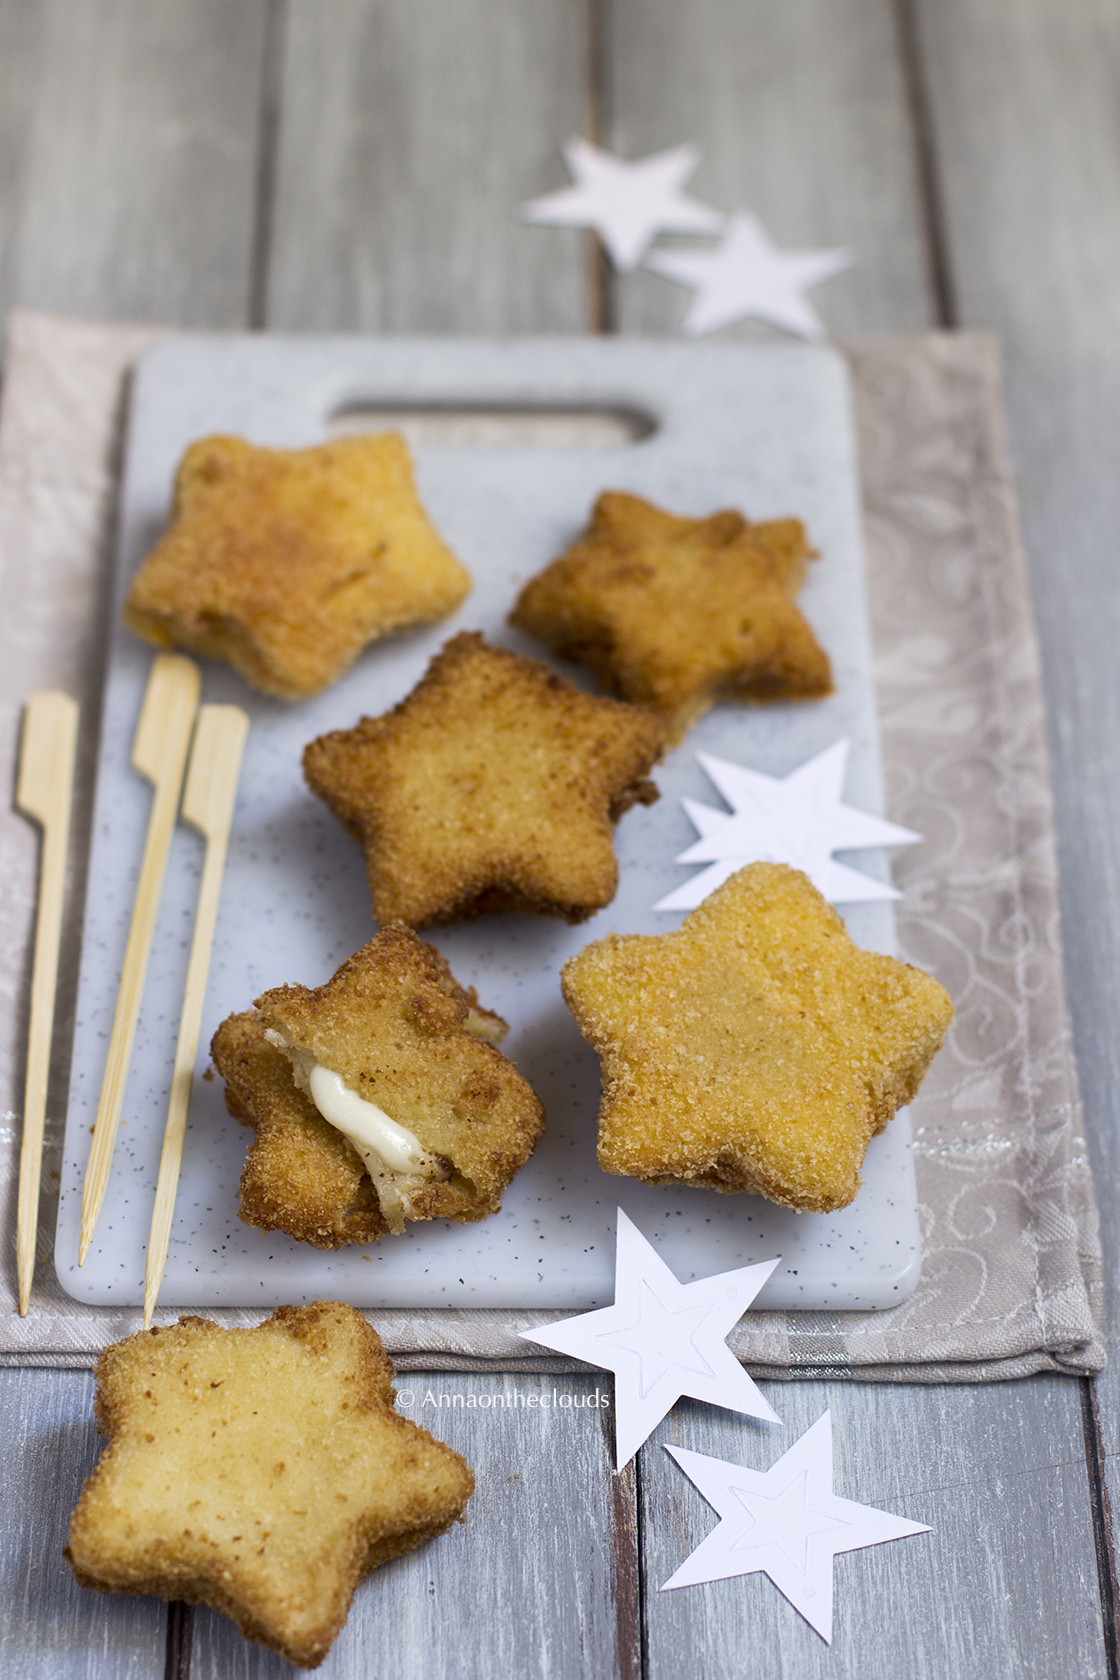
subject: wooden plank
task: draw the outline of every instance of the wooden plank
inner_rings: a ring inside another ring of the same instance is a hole
[[[331,0],[329,30],[319,0],[290,0],[284,67],[266,322],[277,328],[506,333],[581,330],[587,318],[587,242],[580,232],[527,227],[518,220],[521,201],[564,183],[558,144],[583,126],[584,8],[560,0],[469,0],[417,6],[409,0]]]
[[[0,312],[16,303],[66,313],[219,327],[244,324],[248,308],[266,0],[37,0],[0,0],[0,231]]]
[[[682,1507],[679,1472],[647,1451],[641,1462],[650,1674],[673,1673],[696,1649],[706,1649],[705,1673],[741,1672],[743,1650],[752,1652],[752,1673],[885,1672],[983,1674],[984,1663],[973,1658],[973,1629],[995,1625],[1008,1650],[1039,1622],[1033,1575],[1053,1544],[1025,1543],[1035,1516],[1054,1520],[1077,1586],[1047,1593],[1047,1630],[1023,1657],[1022,1673],[1088,1672],[1104,1672],[1092,1516],[1076,1385],[1032,1383],[989,1390],[797,1388],[798,1428],[808,1425],[807,1395],[820,1411],[828,1394],[856,1437],[868,1437],[866,1464],[881,1467],[857,1496],[871,1501],[927,1497],[927,1482],[891,1480],[888,1466],[905,1473],[920,1441],[924,1473],[931,1421],[954,1458],[953,1479],[930,1504],[942,1534],[914,1565],[902,1545],[888,1549],[859,1577],[860,1559],[837,1566],[867,1583],[867,1597],[853,1599],[852,1637],[828,1652],[763,1582],[744,1583],[750,1614],[733,1612],[721,1633],[722,1588],[660,1596],[656,1589],[682,1558],[666,1538]],[[859,259],[851,273],[812,294],[830,330],[850,333],[924,327],[935,317],[936,221],[924,200],[917,166],[921,134],[913,127],[913,85],[892,5],[799,1],[782,7],[703,0],[687,9],[645,0],[615,0],[606,56],[604,130],[612,146],[631,156],[690,138],[706,151],[693,190],[725,209],[746,205],[758,211],[781,245],[847,244]],[[682,317],[686,294],[640,274],[618,286],[618,320],[628,330],[664,331]],[[991,1672],[1006,1672],[998,1637],[980,1645]],[[1020,1437],[1052,1445],[1041,1457],[1022,1456]],[[957,1555],[970,1521],[982,1541]],[[700,1498],[684,1484],[683,1508],[704,1511]],[[917,1627],[925,1640],[916,1668],[911,1635]],[[940,1591],[930,1557],[953,1584]],[[767,330],[745,325],[736,335],[762,336]],[[712,1526],[707,1513],[690,1543]],[[884,1601],[882,1570],[894,1589]],[[1019,1421],[1003,1429],[1005,1411]]]
[[[320,1672],[326,1680],[363,1680],[389,1671],[400,1680],[492,1680],[496,1675],[555,1677],[609,1675],[638,1680],[637,1577],[632,1478],[613,1479],[610,1410],[587,1409],[588,1398],[611,1392],[607,1377],[488,1376],[411,1373],[397,1379],[400,1408],[468,1458],[477,1486],[464,1524],[422,1549],[375,1572],[357,1592],[348,1622]],[[191,1680],[277,1680],[291,1673],[287,1662],[241,1640],[227,1619],[202,1610],[196,1612]]]
[[[1059,1377],[960,1390],[811,1382],[763,1387],[787,1427],[770,1429],[690,1402],[680,1406],[641,1453],[640,1477],[650,1680],[704,1673],[706,1680],[740,1679],[748,1652],[751,1680],[861,1680],[868,1675],[905,1675],[908,1680],[983,1680],[1012,1673],[1020,1680],[1051,1680],[1056,1675],[1105,1676],[1109,1673],[1098,1606],[1096,1562],[1079,1436],[1077,1384]],[[664,1593],[659,1588],[716,1523],[715,1514],[661,1447],[663,1441],[760,1469],[767,1469],[829,1406],[833,1414],[836,1493],[932,1525],[933,1532],[840,1557],[835,1562],[836,1619],[832,1646],[826,1646],[761,1574]]]
[[[0,1525],[0,1673],[30,1680],[161,1680],[165,1667],[167,1608],[159,1601],[89,1592],[77,1586],[61,1554],[71,1511],[100,1451],[92,1414],[93,1374],[69,1370],[0,1370],[0,1408],[4,1438],[0,1461],[0,1509],[19,1516]]]
[[[957,314],[962,323],[998,327],[1006,353],[1010,429],[1042,646],[1056,805],[1067,979],[1090,1149],[1102,1215],[1112,1359],[1097,1388],[1105,1450],[1120,1453],[1120,1362],[1116,1360],[1120,1250],[1120,969],[1116,957],[1120,910],[1120,686],[1115,679],[1120,631],[1120,599],[1115,582],[1120,533],[1120,288],[1120,12],[1105,0],[1015,0],[920,0],[917,17]]]
[[[849,248],[855,268],[810,294],[833,334],[920,329],[931,321],[929,266],[916,183],[914,148],[891,0],[695,0],[686,7],[669,0],[614,0],[604,41],[603,124],[607,145],[631,158],[690,139],[705,154],[689,190],[722,210],[754,209],[780,246]],[[666,332],[680,322],[691,293],[654,275],[637,273],[618,285],[617,323],[627,332]],[[769,335],[771,330],[749,324],[728,330],[736,337]]]

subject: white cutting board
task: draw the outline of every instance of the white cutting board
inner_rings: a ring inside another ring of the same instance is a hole
[[[599,1069],[562,1002],[556,974],[566,957],[605,932],[667,932],[682,919],[650,907],[689,873],[671,860],[695,837],[680,798],[719,799],[694,758],[698,749],[779,775],[846,735],[851,741],[847,801],[879,813],[881,782],[847,369],[834,351],[812,346],[702,346],[622,340],[488,341],[231,336],[173,338],[148,353],[134,381],[121,512],[117,597],[166,522],[175,465],[192,439],[220,430],[279,447],[321,442],[332,417],[348,407],[601,410],[643,416],[651,434],[627,447],[417,448],[419,489],[435,523],[472,573],[476,587],[453,620],[372,647],[348,676],[315,701],[294,707],[257,695],[224,666],[204,666],[203,699],[244,705],[252,722],[221,907],[177,1206],[160,1305],[256,1307],[330,1296],[360,1306],[586,1308],[612,1299],[615,1209],[620,1204],[683,1280],[781,1255],[757,1306],[826,1310],[894,1306],[914,1289],[921,1262],[908,1122],[902,1114],[870,1148],[857,1201],[838,1215],[800,1215],[752,1197],[650,1187],[600,1173],[594,1156]],[[838,691],[826,701],[798,706],[717,706],[655,772],[661,802],[626,814],[616,830],[622,882],[614,903],[577,929],[551,920],[503,915],[435,932],[457,976],[512,1024],[505,1048],[542,1097],[548,1119],[541,1144],[507,1192],[501,1213],[478,1225],[422,1224],[382,1243],[325,1254],[238,1221],[236,1188],[250,1134],[226,1114],[221,1080],[203,1081],[211,1032],[266,988],[289,981],[318,985],[373,933],[362,854],[337,821],[303,786],[299,753],[311,737],[387,709],[407,693],[445,638],[465,627],[529,653],[542,651],[504,625],[518,585],[572,541],[602,488],[631,489],[683,515],[734,505],[753,518],[800,515],[820,552],[801,602],[833,661]],[[56,1251],[60,1283],[77,1300],[138,1306],[202,851],[200,837],[181,827],[174,841],[108,1192],[85,1267],[75,1264],[81,1191],[150,802],[150,787],[129,768],[130,747],[152,653],[113,618]],[[853,907],[848,924],[860,944],[891,951],[894,925],[889,904]],[[849,860],[882,877],[886,861],[865,852]]]

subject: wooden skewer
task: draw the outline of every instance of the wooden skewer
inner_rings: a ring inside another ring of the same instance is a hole
[[[212,946],[244,746],[250,721],[244,711],[231,705],[203,705],[199,712],[182,803],[182,818],[203,833],[207,843],[188,970],[145,1271],[144,1329],[150,1326],[165,1269]]]
[[[178,655],[158,655],[153,662],[133,747],[132,765],[155,786],[107,1060],[84,1185],[79,1245],[79,1265],[84,1263],[104,1198],[119,1121],[165,869],[176,816],[200,688],[199,668],[189,659]]]
[[[41,691],[30,695],[24,712],[16,802],[19,809],[42,825],[43,837],[34,956],[17,1211],[17,1271],[20,1315],[27,1316],[35,1261],[45,1115],[55,1004],[79,711],[76,701],[59,691]]]

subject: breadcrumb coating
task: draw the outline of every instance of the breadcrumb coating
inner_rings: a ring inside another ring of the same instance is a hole
[[[407,445],[397,433],[344,437],[318,447],[292,451],[255,447],[237,437],[215,436],[196,441],[187,451],[178,471],[171,525],[136,573],[122,614],[129,629],[162,647],[176,646],[232,664],[254,687],[293,702],[316,694],[339,678],[369,642],[409,626],[436,622],[454,610],[471,588],[470,576],[441,540],[418,499]]]
[[[242,1634],[307,1669],[319,1666],[346,1620],[354,1591],[367,1572],[441,1534],[463,1515],[474,1481],[462,1457],[394,1410],[393,1370],[373,1329],[355,1309],[336,1301],[282,1307],[254,1329],[224,1329],[201,1317],[183,1317],[173,1328],[145,1331],[105,1348],[97,1364],[96,1414],[109,1442],[81,1494],[70,1525],[65,1555],[80,1585],[100,1591],[144,1594],[209,1606],[233,1619]]]
[[[701,519],[677,517],[636,496],[612,490],[598,497],[588,529],[576,544],[523,587],[510,622],[541,640],[559,656],[588,664],[608,691],[651,710],[664,722],[670,742],[677,742],[718,698],[766,701],[821,698],[833,690],[830,661],[794,602],[812,555],[801,521],[789,519],[752,524],[732,509]]]
[[[256,1130],[241,1179],[241,1219],[264,1230],[280,1230],[319,1249],[375,1241],[408,1221],[442,1218],[469,1223],[499,1210],[504,1189],[531,1154],[543,1125],[543,1108],[529,1085],[492,1041],[503,1036],[507,1025],[454,980],[443,957],[402,924],[386,927],[319,988],[287,984],[259,996],[254,1011],[231,1015],[216,1032],[211,1047],[214,1064],[226,1081],[226,1103],[233,1117]],[[398,1218],[399,1196],[383,1205],[371,1175],[349,1139],[324,1119],[296,1079],[289,1056],[265,1035],[271,1030],[300,1054],[340,1075],[347,1086],[415,1135],[443,1164],[444,1176],[405,1186],[405,1212]]]
[[[953,1017],[953,1007],[941,984],[917,968],[855,947],[840,918],[802,873],[783,865],[755,863],[739,871],[689,915],[678,930],[658,936],[608,936],[572,957],[561,972],[563,993],[582,1031],[601,1057],[603,1086],[598,1151],[603,1170],[647,1181],[759,1194],[789,1207],[821,1212],[844,1207],[856,1196],[866,1144],[915,1093]]]
[[[509,909],[582,921],[613,899],[619,881],[612,826],[634,802],[650,804],[659,796],[646,776],[663,749],[664,731],[652,715],[638,708],[585,694],[542,663],[487,644],[478,633],[460,633],[444,646],[415,690],[392,711],[311,741],[302,759],[308,784],[336,813],[365,849],[374,916],[381,923],[398,919],[419,928]]]

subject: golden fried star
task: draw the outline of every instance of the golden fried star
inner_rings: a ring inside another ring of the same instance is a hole
[[[229,1016],[214,1036],[211,1056],[226,1082],[227,1105],[234,1117],[256,1130],[240,1183],[241,1218],[251,1226],[285,1232],[320,1249],[374,1241],[410,1222],[440,1217],[460,1222],[476,1221],[500,1209],[502,1193],[531,1154],[543,1125],[543,1111],[534,1091],[496,1046],[508,1030],[506,1023],[455,981],[443,956],[400,923],[385,928],[320,987],[279,986],[257,998],[255,1010]],[[362,1100],[356,1111],[348,1093]]]
[[[679,1183],[723,1191],[761,1194],[780,1204],[811,1211],[840,1209],[855,1197],[867,1143],[916,1092],[954,1014],[941,984],[917,968],[855,947],[839,917],[803,874],[784,865],[755,863],[739,871],[689,915],[677,931],[659,936],[610,936],[581,950],[561,971],[565,999],[602,1063],[603,1094],[599,1120],[599,1160],[603,1170],[653,1183]]]
[[[585,694],[541,663],[486,644],[481,635],[464,632],[445,644],[414,691],[391,712],[312,741],[302,760],[308,783],[360,840],[365,851],[375,918],[382,923],[397,919],[417,927],[513,909],[580,922],[611,901],[618,886],[612,824],[633,804],[655,801],[658,791],[645,777],[663,748],[664,729],[648,711]]]
[[[321,1664],[346,1619],[354,1591],[368,1571],[444,1532],[461,1515],[474,1487],[472,1474],[461,1456],[394,1411],[393,1371],[376,1334],[353,1308],[338,1302],[317,1302],[302,1308],[284,1306],[253,1330],[226,1330],[203,1318],[187,1317],[168,1330],[152,1329],[105,1348],[97,1365],[97,1418],[109,1441],[73,1513],[65,1553],[80,1584],[100,1591],[135,1593],[208,1605],[233,1619],[242,1634],[307,1669]]]
[[[441,540],[418,499],[407,444],[397,433],[345,437],[318,447],[295,451],[255,447],[237,437],[205,437],[188,448],[178,472],[171,526],[141,566],[132,584],[123,612],[126,625],[147,640],[229,662],[256,688],[290,701],[311,697],[338,679],[369,642],[409,626],[435,622],[451,613],[471,588],[470,576]]]
[[[597,501],[585,536],[522,589],[510,621],[547,644],[559,656],[588,664],[607,690],[657,713],[674,743],[720,698],[761,702],[820,698],[833,691],[830,662],[795,603],[812,554],[801,521],[789,519],[753,524],[731,509],[700,519],[676,517],[633,495],[606,491]]]

